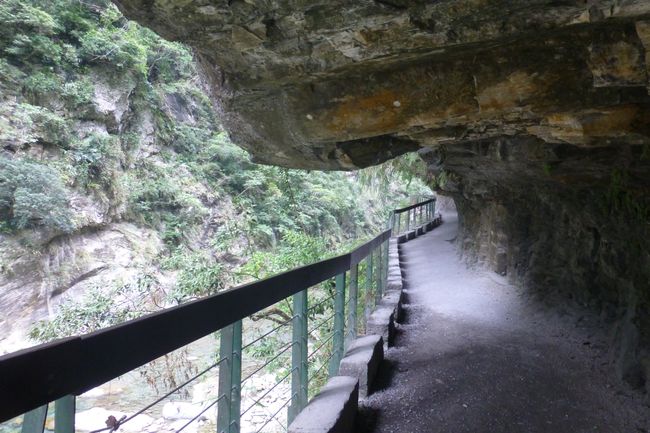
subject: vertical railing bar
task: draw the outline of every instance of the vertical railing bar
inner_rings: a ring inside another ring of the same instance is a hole
[[[240,320],[233,324],[232,354],[231,385],[230,422],[230,433],[239,433],[241,424],[240,420],[241,408],[241,391],[242,361],[242,321]]]
[[[383,282],[383,264],[382,255],[383,243],[378,246],[377,251],[377,267],[376,280],[375,303],[376,306],[381,300],[381,295],[383,287],[382,288]]]
[[[373,295],[373,270],[374,262],[373,258],[374,250],[375,249],[371,250],[366,258],[366,292],[364,298],[364,335],[366,332],[368,319],[372,311],[373,306],[372,303],[374,298]]]
[[[308,364],[308,328],[309,324],[308,309],[308,291],[304,289],[304,295],[302,299],[303,319],[301,323],[302,328],[300,334],[302,338],[300,348],[301,346],[301,364],[302,366],[300,379],[301,387],[301,410],[308,404],[308,390],[309,378],[308,371],[309,373]]]
[[[23,421],[21,429],[21,433],[40,433],[44,432],[46,419],[48,410],[48,406],[47,404],[32,410],[28,412],[24,415]]]
[[[384,248],[384,274],[382,277],[382,292],[380,293],[380,297],[382,297],[385,292],[387,288],[388,273],[389,257],[389,239],[387,239],[384,243],[385,247]]]
[[[400,234],[401,232],[401,213],[398,213],[397,216],[397,233],[394,233],[395,236]]]
[[[306,405],[308,398],[308,370],[307,359],[308,355],[307,338],[308,331],[307,314],[308,307],[307,302],[307,289],[293,295],[293,303],[294,317],[292,321],[292,378],[291,382],[292,400],[288,410],[288,423],[289,425]]]
[[[220,344],[219,355],[221,360],[223,360],[219,366],[219,373],[218,396],[225,396],[219,401],[217,409],[217,433],[229,433],[231,424],[232,406],[232,389],[233,353],[234,323],[220,330]]]
[[[55,401],[55,433],[75,433],[75,422],[76,400],[75,396],[69,395]]]
[[[345,295],[346,273],[344,272],[335,277],[335,303],[334,307],[335,311],[333,330],[334,334],[333,339],[333,355],[330,361],[329,372],[330,377],[334,376],[338,373],[340,362],[343,357],[344,346],[345,308]]]
[[[357,334],[357,317],[358,295],[358,263],[352,265],[350,268],[349,293],[348,323],[347,345],[348,343],[356,338]]]

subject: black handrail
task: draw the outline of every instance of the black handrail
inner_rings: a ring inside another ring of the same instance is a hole
[[[393,211],[395,214],[402,213],[410,210],[436,201],[436,198],[432,198],[403,208],[397,209]]]
[[[349,253],[298,268],[261,280],[250,283],[191,302],[157,312],[107,328],[84,335],[62,339],[16,352],[0,357],[0,393],[8,398],[0,406],[0,423],[67,395],[77,395],[130,371],[155,359],[259,311],[285,298],[344,272],[362,260],[371,251],[389,238],[393,232],[389,229]]]

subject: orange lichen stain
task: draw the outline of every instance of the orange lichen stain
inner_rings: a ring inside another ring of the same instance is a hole
[[[546,122],[548,125],[547,129],[550,136],[559,139],[570,142],[580,142],[584,137],[583,127],[579,119],[572,113],[555,113],[546,117]]]
[[[485,88],[477,93],[477,99],[479,106],[481,112],[496,111],[505,110],[525,105],[528,99],[539,90],[535,82],[535,76],[521,71],[517,71],[508,76],[507,80]]]
[[[597,137],[600,136],[610,136],[624,134],[628,132],[632,129],[632,124],[637,117],[638,107],[632,106],[617,106],[592,114],[582,116],[581,121],[585,135]]]
[[[634,129],[633,125],[638,116],[638,106],[629,106],[611,107],[597,111],[593,110],[588,112],[570,113],[555,113],[547,116],[542,124],[533,128],[528,129],[537,136],[547,136],[569,142],[576,143],[587,143],[590,137],[618,136],[630,132]]]
[[[383,133],[395,130],[403,121],[403,110],[408,104],[404,97],[388,89],[385,89],[368,96],[345,99],[330,112],[324,114],[324,120],[328,129],[337,132],[344,132],[355,135],[365,135]]]
[[[433,127],[439,126],[441,127],[449,124],[464,123],[476,119],[476,114],[478,113],[476,104],[461,102],[457,102],[449,105],[443,108],[435,108],[418,113],[408,120],[408,127],[420,126]]]
[[[598,87],[602,87],[625,84],[625,85],[634,84],[642,85],[646,83],[646,71],[639,47],[623,41],[616,42],[618,43],[603,45],[592,45],[590,48],[590,57],[589,61],[594,80],[594,86]]]

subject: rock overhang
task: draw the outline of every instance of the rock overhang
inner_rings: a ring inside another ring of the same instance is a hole
[[[256,161],[297,168],[352,169],[376,164],[407,151],[486,138],[522,134],[536,136],[545,141],[587,145],[625,136],[645,141],[648,130],[648,65],[645,47],[650,47],[650,3],[640,0],[627,1],[464,0],[431,2],[417,0],[347,1],[288,0],[284,1],[241,0],[215,1],[145,0],[114,0],[126,15],[170,39],[190,44],[202,65],[214,98],[224,114],[224,125],[235,142],[250,151]]]
[[[458,206],[461,230],[458,242],[467,257],[492,264],[496,272],[514,277],[544,296],[597,308],[612,330],[612,352],[619,375],[635,386],[650,385],[650,248],[646,241],[650,236],[650,1],[644,0],[328,0],[113,0],[126,15],[171,40],[182,41],[193,48],[232,140],[249,151],[257,162],[296,168],[350,170],[376,164],[406,152],[419,150],[439,191],[452,195]]]

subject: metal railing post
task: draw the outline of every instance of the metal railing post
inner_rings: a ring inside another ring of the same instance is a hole
[[[355,339],[357,335],[357,316],[358,294],[358,263],[352,265],[350,268],[349,295],[348,324],[347,340],[351,341]]]
[[[231,372],[231,378],[232,382],[231,387],[231,403],[230,408],[231,412],[230,419],[230,433],[239,433],[240,429],[241,397],[242,354],[242,320],[233,323],[232,369]]]
[[[241,362],[242,340],[242,322],[240,320],[222,329],[220,333],[220,358],[222,361],[219,367],[219,397],[217,421],[217,429],[218,433],[238,433],[240,426]]]
[[[32,410],[28,412],[24,415],[23,421],[21,429],[21,433],[41,433],[44,431],[46,418],[47,416],[48,406],[47,404]]]
[[[407,212],[407,217],[406,221],[407,221],[406,231],[408,232],[410,229],[411,209],[410,211],[410,208]]]
[[[382,277],[383,282],[382,289],[382,293],[379,295],[382,296],[385,291],[387,287],[388,274],[389,260],[389,239],[387,239],[384,243],[385,248],[384,255],[384,274]]]
[[[75,433],[75,422],[76,400],[74,395],[68,395],[55,401],[55,433]]]
[[[398,213],[397,216],[397,232],[392,235],[398,236],[401,231],[401,213]]]
[[[300,412],[307,404],[308,400],[308,333],[307,312],[308,308],[307,301],[307,289],[293,295],[293,321],[292,340],[293,344],[292,349],[292,358],[291,403],[288,413],[288,423],[290,424]]]
[[[383,286],[384,282],[383,281],[383,264],[382,255],[383,243],[378,246],[377,251],[377,267],[376,280],[375,303],[376,306],[380,301],[382,296]]]
[[[333,327],[333,355],[329,367],[329,377],[335,376],[338,373],[340,362],[343,357],[344,351],[344,342],[345,312],[345,292],[346,276],[345,272],[335,276],[335,282],[336,288],[334,309],[335,311]]]
[[[374,262],[373,257],[374,253],[374,249],[371,250],[366,258],[366,283],[364,301],[364,335],[366,332],[367,321],[372,311],[373,307],[372,303],[374,299],[373,294],[373,270]]]

